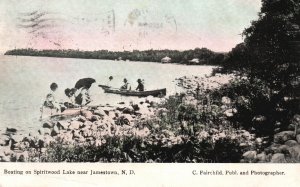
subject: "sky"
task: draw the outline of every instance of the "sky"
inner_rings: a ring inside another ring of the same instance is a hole
[[[52,0],[48,1],[42,0],[0,0],[0,52],[16,48],[54,49],[107,50],[121,51],[125,50],[168,49],[184,50],[205,47],[214,51],[221,52],[229,51],[237,44],[243,41],[241,34],[246,27],[250,26],[250,22],[258,18],[258,13],[261,6],[260,0]]]

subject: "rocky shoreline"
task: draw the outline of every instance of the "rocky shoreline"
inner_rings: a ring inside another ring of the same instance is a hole
[[[58,117],[51,120],[43,121],[40,130],[26,135],[18,135],[18,129],[12,128],[7,128],[5,133],[0,137],[0,161],[5,162],[41,162],[43,156],[47,156],[49,146],[54,143],[62,145],[66,147],[75,146],[87,146],[102,147],[106,145],[108,139],[113,137],[122,139],[127,138],[137,138],[142,140],[142,146],[159,146],[169,148],[175,145],[184,145],[189,143],[191,136],[199,142],[206,141],[211,142],[215,147],[219,141],[227,141],[237,143],[239,151],[242,149],[240,162],[254,163],[257,162],[263,163],[270,162],[275,163],[296,162],[300,162],[300,130],[298,127],[300,124],[300,115],[295,115],[288,130],[276,132],[275,137],[261,137],[250,131],[240,128],[235,128],[230,126],[230,120],[233,119],[238,112],[234,105],[231,98],[224,96],[218,101],[221,105],[202,103],[202,99],[197,98],[198,92],[202,92],[206,90],[218,89],[222,85],[230,83],[236,76],[216,74],[218,75],[201,78],[195,76],[178,78],[176,83],[187,90],[181,98],[181,102],[186,106],[195,106],[204,116],[207,120],[206,124],[200,125],[194,133],[196,127],[188,124],[187,119],[181,120],[177,130],[170,127],[162,127],[159,125],[164,117],[169,111],[162,104],[169,98],[157,98],[150,96],[146,98],[142,98],[133,103],[126,103],[122,102],[115,106],[106,105],[102,106],[94,106],[87,109],[82,109],[79,115],[67,117]],[[264,120],[264,116],[255,116],[252,123],[259,123]],[[188,158],[185,162],[206,162],[206,161]],[[250,102],[242,96],[235,100],[245,103]],[[149,159],[145,162],[163,162],[159,159]],[[212,119],[218,119],[221,123],[217,125],[212,122]],[[206,102],[210,103],[209,98],[205,98]],[[129,162],[131,159],[128,155],[124,155],[128,158]]]
[[[18,129],[8,127],[1,137],[0,142],[0,161],[5,162],[12,162],[17,161],[21,162],[25,161],[39,161],[38,157],[33,159],[29,154],[35,154],[36,152],[43,153],[47,152],[47,148],[51,143],[58,142],[65,145],[70,145],[74,144],[79,145],[91,145],[100,146],[106,143],[105,137],[111,137],[132,136],[143,137],[148,136],[150,132],[147,127],[136,123],[137,121],[140,122],[151,118],[158,112],[164,110],[153,106],[163,101],[163,98],[156,98],[149,96],[150,97],[140,99],[135,103],[137,104],[120,102],[117,106],[104,105],[106,106],[95,106],[81,110],[79,115],[71,116],[63,119],[53,119],[42,122],[41,127],[37,132],[33,132],[26,135],[18,135]],[[30,157],[33,160],[29,160]]]

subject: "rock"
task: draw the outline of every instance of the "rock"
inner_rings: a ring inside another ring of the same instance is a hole
[[[17,131],[17,129],[15,128],[7,127],[6,130],[7,133],[16,133]]]
[[[293,124],[289,124],[287,128],[288,130],[293,131],[294,131],[296,126]]]
[[[252,122],[256,123],[260,123],[259,124],[264,122],[268,119],[266,117],[261,115],[256,115],[258,116],[254,116],[252,120]]]
[[[51,129],[47,128],[41,128],[43,129],[39,129],[39,133],[42,135],[46,135],[46,134],[50,135],[51,133]]]
[[[83,123],[87,120],[84,116],[80,115],[78,118],[78,121],[83,122]]]
[[[284,154],[280,153],[277,153],[273,155],[270,162],[273,163],[286,163],[286,160]]]
[[[299,133],[296,137],[297,142],[300,144],[300,135]]]
[[[91,120],[92,122],[101,120],[101,117],[97,115],[92,115],[90,122]]]
[[[278,150],[281,145],[282,144],[278,144],[274,143],[270,145],[266,150],[270,150],[267,152],[276,153],[281,152]]]
[[[300,125],[300,115],[298,114],[297,114],[293,116],[292,121],[293,124],[299,127]]]
[[[68,129],[72,130],[76,130],[80,128],[80,125],[81,127],[83,123],[78,121],[72,121],[69,126]]]
[[[24,138],[23,135],[14,135],[10,138],[14,141],[12,142],[15,143],[23,141]]]
[[[291,140],[295,138],[295,136],[293,135],[295,135],[293,131],[283,131],[281,132],[280,132],[274,135],[274,142],[277,143],[283,143],[289,140]]]
[[[229,109],[225,111],[224,114],[225,116],[229,117],[233,117],[234,114],[238,112],[237,111],[236,109]]]
[[[257,152],[255,151],[248,151],[243,154],[244,159],[250,161],[254,161],[256,158]]]
[[[224,98],[223,96],[221,100],[222,104],[227,104],[225,105],[231,104],[231,99],[228,97],[224,96]]]
[[[290,146],[289,151],[291,158],[292,159],[298,162],[300,162],[300,145],[296,145],[296,146],[291,147]]]
[[[108,115],[111,119],[115,119],[116,117],[115,112],[111,111],[108,113]]]
[[[102,117],[107,115],[104,111],[103,109],[98,109],[94,111],[94,114],[99,116]]]
[[[57,126],[61,131],[61,129],[65,130],[68,129],[68,128],[70,124],[69,122],[62,120],[64,121],[59,121],[57,122]]]
[[[91,120],[91,119],[93,115],[94,114],[90,111],[83,111],[82,114],[87,120]]]
[[[290,147],[294,147],[292,146],[298,145],[298,142],[294,140],[289,140],[285,142],[285,146],[286,145]],[[299,136],[299,138],[300,138],[300,137]]]
[[[255,142],[260,145],[261,143],[262,145],[263,140],[261,138],[257,138],[256,137]]]
[[[281,145],[281,147],[280,145],[275,153],[288,153],[289,151],[288,152],[289,147],[286,145]]]
[[[249,99],[247,99],[243,96],[239,96],[237,99],[237,104],[242,105],[250,104],[249,103]]]
[[[42,127],[45,128],[53,128],[54,124],[53,124],[49,121],[47,121],[43,123]]]
[[[257,154],[256,158],[260,161],[262,162],[266,162],[267,158],[267,156],[265,152],[261,152],[263,153]]]
[[[84,121],[83,127],[89,128],[94,124],[90,121],[86,121],[85,123]]]
[[[135,104],[133,104],[132,107],[134,111],[138,111],[140,109],[139,105]]]
[[[52,138],[53,136],[57,136],[60,132],[58,127],[56,126],[58,125],[55,125],[52,130],[51,134]]]
[[[126,107],[122,112],[125,114],[134,114],[135,111],[134,110],[132,107]]]

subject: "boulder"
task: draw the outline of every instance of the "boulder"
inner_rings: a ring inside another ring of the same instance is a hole
[[[256,159],[257,153],[256,151],[248,151],[244,153],[243,156],[244,159],[251,162],[252,161],[254,161]]]
[[[292,146],[298,145],[298,142],[294,140],[289,140],[285,142],[285,146],[286,145],[290,147],[294,147]]]
[[[295,136],[294,131],[283,131],[281,132],[280,132],[274,135],[274,142],[277,143],[283,143],[289,140],[291,140],[295,138]]]
[[[224,113],[225,116],[228,117],[233,117],[236,112],[237,114],[237,110],[235,109],[227,109]]]
[[[64,130],[68,129],[68,128],[70,124],[69,122],[62,120],[63,121],[59,121],[57,122],[57,126],[60,130],[63,129]]]
[[[84,123],[87,119],[83,116],[81,115],[80,115],[77,120]]]
[[[281,145],[281,147],[280,145],[275,153],[284,153],[284,154],[289,152],[288,148],[289,150],[289,146],[285,145]]]
[[[291,147],[290,146],[289,151],[291,158],[292,159],[298,162],[300,162],[300,145],[296,145],[296,146]]]
[[[87,120],[91,120],[91,119],[93,115],[94,114],[90,111],[83,111],[82,114]]]
[[[84,122],[83,126],[87,128],[89,128],[94,124],[90,121],[85,121],[87,122]]]
[[[252,120],[252,122],[260,124],[266,121],[268,119],[266,117],[261,115],[256,115],[258,116],[254,116]]]
[[[249,99],[247,99],[243,96],[239,96],[237,99],[237,104],[240,105],[245,105],[249,104]]]
[[[297,142],[300,144],[300,135],[299,133],[296,137]]]
[[[72,121],[69,126],[68,129],[72,130],[76,130],[80,128],[80,125],[81,127],[83,123],[78,121]]]
[[[52,130],[51,135],[52,136],[57,136],[60,132],[58,127],[56,126],[58,125],[55,125]]]
[[[17,131],[17,129],[16,128],[8,127],[6,129],[6,133],[16,133]]]
[[[116,117],[115,112],[111,111],[108,113],[108,115],[111,119],[115,119]]]
[[[137,104],[133,104],[132,107],[134,111],[138,111],[140,108],[141,107]]]
[[[293,131],[294,131],[296,126],[293,124],[289,124],[287,128],[288,130]]]
[[[53,128],[54,124],[49,121],[45,121],[42,126],[44,128]]]
[[[300,115],[299,114],[295,114],[297,115],[294,115],[292,119],[292,123],[299,127],[300,125]]]
[[[134,110],[132,107],[127,107],[123,109],[125,110],[121,111],[125,114],[134,114],[135,111]]]
[[[231,104],[231,99],[228,97],[224,96],[224,98],[223,96],[221,100],[222,104],[227,104],[225,105]]]
[[[23,135],[13,135],[14,136],[11,136],[12,141],[13,139],[13,143],[15,143],[23,141],[24,137]]]
[[[92,115],[92,116],[90,121],[94,122],[95,121],[101,120],[101,117],[97,115]]]
[[[286,163],[286,160],[284,154],[280,153],[277,153],[273,155],[270,162],[273,163]]]
[[[262,162],[266,162],[267,160],[267,156],[265,152],[263,152],[259,154],[258,153],[256,157],[258,161]]]
[[[46,134],[50,135],[51,133],[51,129],[47,128],[43,128],[39,130],[40,134],[43,135],[48,135]]]
[[[256,138],[255,141],[257,144],[261,145],[263,141],[262,138]]]
[[[99,108],[93,112],[95,113],[93,114],[97,115],[101,117],[107,115],[104,111],[103,109]]]

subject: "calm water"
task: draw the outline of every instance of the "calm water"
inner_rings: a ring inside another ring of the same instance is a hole
[[[5,131],[5,127],[16,127],[24,133],[40,128],[42,124],[38,121],[40,114],[39,109],[46,95],[49,91],[49,86],[53,81],[58,84],[57,96],[58,100],[63,101],[67,99],[64,95],[64,89],[73,87],[78,79],[86,77],[96,78],[97,84],[106,84],[110,75],[114,76],[113,85],[117,87],[121,86],[123,78],[127,78],[134,89],[137,85],[136,80],[141,77],[145,82],[145,87],[147,90],[161,88],[167,88],[167,94],[169,95],[180,91],[180,88],[175,86],[175,78],[187,75],[192,75],[203,76],[211,73],[213,66],[191,66],[142,62],[131,62],[103,60],[79,59],[36,57],[30,57],[0,56],[0,115],[0,133]],[[134,99],[110,94],[104,94],[102,89],[95,85],[91,89],[91,96],[93,100],[93,104],[114,104],[122,101],[126,101]]]

